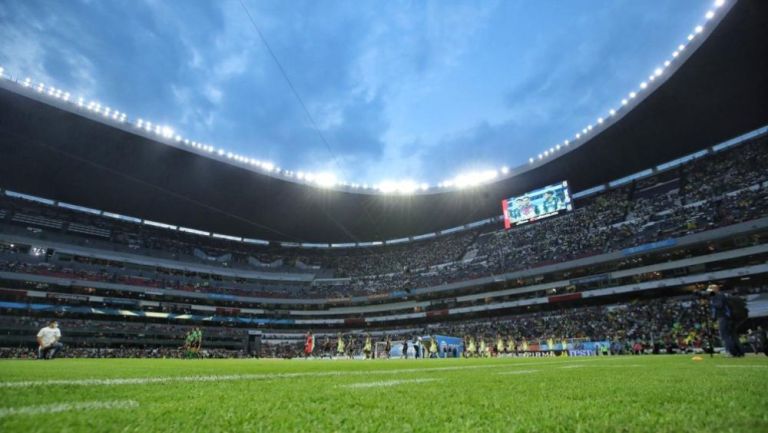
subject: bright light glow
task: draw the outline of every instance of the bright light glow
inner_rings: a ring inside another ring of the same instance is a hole
[[[716,0],[714,4],[716,8],[717,7],[718,8],[724,5],[725,4],[725,0]]]
[[[326,173],[320,173],[315,177],[315,181],[319,186],[324,187],[332,187],[338,183],[336,176],[332,173]]]
[[[705,16],[708,20],[713,19],[715,15],[714,11],[708,11]]]
[[[162,136],[211,153],[216,153],[221,157],[225,156],[229,159],[261,168],[268,172],[274,172],[284,176],[315,183],[321,187],[348,186],[359,189],[360,184],[340,181],[331,173],[312,174],[281,169],[269,162],[262,162],[207,145],[184,139],[171,128],[140,119],[136,119],[136,127]],[[438,184],[439,188],[454,186],[463,187],[476,185],[496,178],[501,173],[505,175],[510,172],[510,167],[503,166],[498,170],[491,170],[461,174],[452,179]],[[386,192],[412,193],[417,190],[425,191],[431,188],[429,184],[407,180],[396,182],[388,181],[369,187]],[[103,111],[101,105],[97,101],[90,101],[86,109],[120,122],[126,121],[126,114],[106,106]],[[34,89],[41,93],[47,90],[48,95],[69,102],[70,93],[52,86],[47,89],[41,81]],[[664,68],[671,67],[671,60],[665,60],[663,65],[655,68],[647,80],[640,83],[640,89],[647,89],[648,84],[664,74]],[[538,155],[539,160],[552,155],[564,146],[569,146],[569,140],[564,140],[563,144],[558,144]],[[704,25],[698,25],[687,37],[689,41],[704,30]],[[586,135],[593,129],[593,125],[589,125],[579,133],[574,134],[576,139],[580,139],[582,135]],[[636,98],[637,92],[629,92],[628,98],[621,99],[622,106],[628,105],[630,99]],[[671,54],[676,59],[687,46],[680,44],[677,50]],[[20,85],[27,88],[33,84],[31,78],[27,77]],[[715,15],[714,10],[708,10],[705,15],[707,20],[713,19]],[[78,107],[83,107],[84,99],[81,95],[77,100]],[[717,0],[714,7],[720,7],[725,4],[725,0]],[[606,120],[602,117],[598,117],[597,124],[602,125]],[[610,109],[609,114],[614,117],[617,113],[616,109]],[[6,70],[0,66],[0,79]],[[534,163],[536,157],[529,157],[529,163]],[[369,189],[368,184],[363,184],[362,188]]]

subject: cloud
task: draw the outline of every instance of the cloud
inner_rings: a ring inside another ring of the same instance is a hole
[[[170,125],[187,137],[296,170],[332,170],[347,180],[373,183],[384,179],[407,178],[437,182],[467,169],[518,163],[561,140],[604,112],[661,60],[704,12],[696,0],[664,0],[653,6],[631,1],[595,1],[589,4],[512,2],[319,2],[313,1],[271,2],[243,0],[283,70],[275,62],[238,1],[219,2],[146,0],[105,2],[30,0],[0,3],[0,64],[8,70],[100,101],[134,116]]]

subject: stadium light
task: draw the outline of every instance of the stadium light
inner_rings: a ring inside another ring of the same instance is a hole
[[[272,172],[289,177],[301,179],[308,181],[313,177],[319,186],[331,186],[335,185],[350,186],[354,188],[361,187],[357,182],[349,184],[338,180],[332,175],[328,173],[315,176],[309,173],[280,169],[270,162],[260,162],[253,159],[207,145],[183,139],[184,144],[211,153],[217,154],[221,157],[225,156],[229,159],[259,167],[268,172]],[[455,185],[461,187],[473,185],[493,179],[498,176],[499,170],[469,173],[460,175],[451,180],[437,184],[438,187],[449,187]],[[430,185],[426,183],[417,183],[411,180],[398,182],[385,182],[369,187],[373,189],[410,193],[418,189],[425,190],[429,189]],[[139,128],[178,142],[182,142],[182,137],[176,134],[170,127],[157,124],[152,129],[153,123],[138,118],[135,126]],[[126,114],[105,106],[103,113],[100,103],[91,100],[86,109],[101,114],[106,118],[111,118],[119,122],[125,122]],[[647,80],[640,83],[640,89],[647,89],[649,83],[664,74],[664,69],[671,66],[671,60],[664,60],[663,67],[657,66]],[[48,95],[69,102],[70,93],[64,91],[51,86],[47,91]],[[553,154],[561,149],[561,143],[537,155],[540,160]],[[704,32],[704,26],[700,24],[695,27],[693,32],[687,36],[688,41],[692,41],[696,35]],[[588,126],[575,134],[575,139],[580,139],[593,130],[593,124]],[[637,92],[631,91],[627,98],[621,99],[621,106],[627,106],[630,100],[637,97]],[[679,44],[677,48],[672,54],[673,59],[679,57],[680,53],[686,48],[686,44]],[[705,19],[710,20],[715,17],[715,10],[708,10],[705,14]],[[32,79],[28,77],[19,84],[24,87],[31,87]],[[34,88],[40,93],[46,91],[45,84],[41,82]],[[723,7],[725,0],[717,0],[713,3],[715,8]],[[76,102],[79,107],[83,107],[84,99],[81,95]],[[508,174],[510,169],[504,166],[499,169],[502,174]],[[602,125],[606,120],[602,117],[597,117],[597,124]],[[609,110],[610,116],[615,116],[618,112],[613,108]],[[6,70],[0,66],[0,79]],[[570,140],[564,140],[563,145],[568,146]],[[529,163],[533,163],[536,159],[530,156]],[[363,184],[362,188],[369,189],[368,184]]]

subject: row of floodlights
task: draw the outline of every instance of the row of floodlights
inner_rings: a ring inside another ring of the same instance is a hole
[[[381,182],[377,184],[357,183],[349,183],[338,179],[335,174],[326,172],[316,173],[281,169],[271,162],[254,159],[182,137],[170,127],[139,118],[134,125],[137,129],[213,155],[279,175],[321,187],[327,188],[340,186],[355,189],[392,193],[408,194],[427,191],[431,189],[466,188],[488,183],[508,174],[510,170],[505,166],[497,170],[486,170],[462,174],[433,186],[426,183],[409,180]],[[654,69],[647,80],[640,83],[639,88],[630,92],[622,99],[620,107],[609,109],[606,117],[597,117],[596,125],[590,124],[574,135],[576,141],[591,135],[597,125],[603,125],[607,119],[613,117],[632,100],[638,97],[639,92],[646,90],[652,82],[663,75],[665,71],[687,46],[684,42],[679,45],[670,58]],[[71,102],[92,113],[122,123],[126,122],[126,114],[94,101],[86,103],[82,97],[77,98],[76,102],[70,100],[70,93],[51,86],[47,87],[42,83],[34,85],[29,77],[20,83],[25,87],[31,87],[39,93],[43,93],[66,102]],[[571,144],[569,138],[527,160],[531,164],[554,155]],[[725,5],[725,0],[715,0],[714,9],[704,14],[707,22],[715,17],[715,10]],[[705,24],[697,25],[687,37],[688,42],[694,41],[695,36],[703,32]],[[5,69],[0,66],[0,79]]]
[[[670,67],[675,59],[680,56],[681,52],[688,46],[684,43],[678,46],[676,50],[672,52],[671,58],[664,61],[662,65],[656,67],[647,80],[643,81],[639,84],[639,89],[629,92],[627,96],[621,100],[621,105],[617,108],[613,108],[609,109],[606,118],[598,117],[596,120],[597,125],[603,125],[607,118],[614,117],[621,108],[629,104],[629,102],[637,97],[639,92],[646,90],[652,82],[663,75],[666,69]],[[558,152],[571,144],[570,139],[565,139],[564,141],[553,146],[534,157],[529,158],[529,163],[532,164],[537,161],[554,155]],[[576,140],[586,137],[592,133],[595,127],[593,124],[589,124],[574,135]],[[705,15],[706,21],[712,20],[716,14],[715,10],[721,7],[725,4],[725,0],[716,0],[714,3],[714,9],[708,11]],[[700,24],[695,27],[692,33],[687,36],[687,42],[693,41],[696,36],[704,31],[705,24]]]

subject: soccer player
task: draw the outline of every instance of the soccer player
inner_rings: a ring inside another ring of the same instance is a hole
[[[340,332],[337,335],[337,356],[342,358],[345,354],[345,344],[343,336]]]
[[[479,343],[478,356],[483,358],[486,354],[487,347],[483,336],[482,335],[479,339]]]
[[[544,198],[542,206],[545,213],[549,213],[557,211],[561,207],[561,203],[560,198],[554,195],[552,191],[545,191]]]
[[[313,349],[314,351],[315,342],[315,338],[311,331],[309,331],[306,335],[305,346],[304,348],[305,358],[307,358],[312,355]]]
[[[372,350],[372,342],[370,334],[366,333],[365,341],[363,349],[364,354],[366,359],[370,359],[371,358]]]
[[[385,355],[388,360],[390,358],[391,344],[391,337],[388,335],[387,335],[385,343]]]
[[[347,346],[348,357],[351,359],[354,357],[356,348],[356,340],[355,336],[351,335],[350,334]]]
[[[495,354],[497,357],[501,355],[504,351],[504,341],[500,334],[497,333],[496,348],[496,354]]]
[[[36,336],[38,345],[38,359],[42,360],[53,359],[58,352],[63,348],[63,344],[58,341],[61,337],[61,333],[56,320],[51,320],[46,327],[40,329]]]
[[[476,345],[474,337],[469,337],[469,341],[466,352],[467,357],[472,357],[475,355],[476,349]]]
[[[407,359],[408,355],[408,341],[406,340],[404,340],[403,344],[401,357],[404,359]]]
[[[332,357],[332,347],[331,342],[327,335],[326,335],[323,341],[323,352],[322,356],[325,357],[325,356]]]
[[[429,353],[430,353],[429,357],[432,358],[438,358],[438,345],[437,340],[435,336],[431,336],[430,341]]]
[[[512,354],[516,355],[516,345],[515,341],[511,335],[508,335],[507,340],[507,347],[506,349],[508,354],[512,355]]]
[[[201,351],[203,334],[201,328],[197,327],[194,332],[195,332],[194,349],[195,354],[199,359],[201,356]]]

